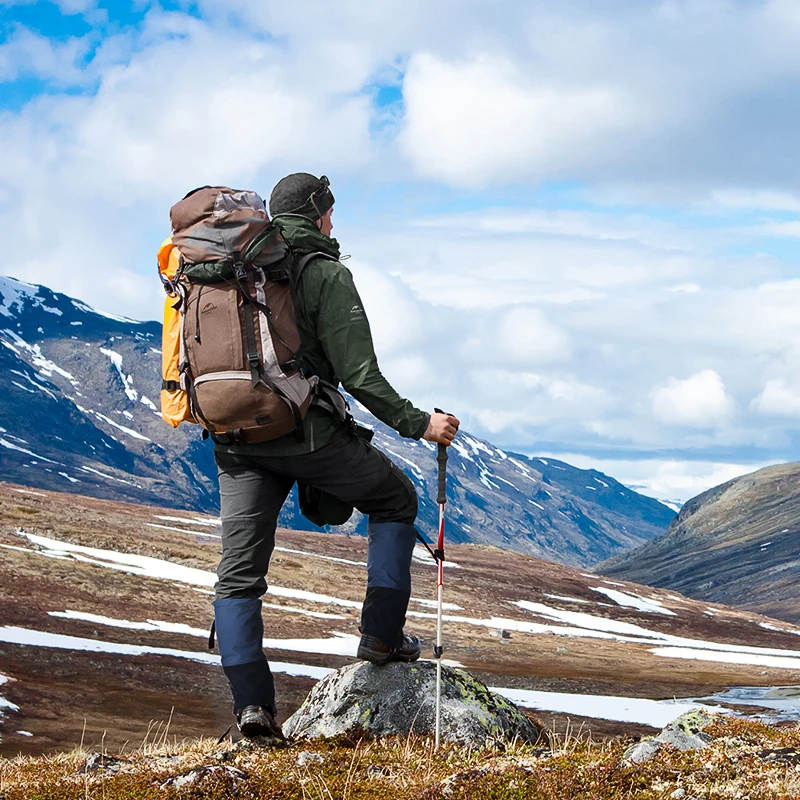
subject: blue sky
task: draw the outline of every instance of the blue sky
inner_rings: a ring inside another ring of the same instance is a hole
[[[800,110],[800,7],[791,0],[672,0],[625,2],[507,0],[500,15],[493,0],[409,0],[267,3],[257,0],[0,2],[0,213],[4,234],[4,274],[51,286],[106,310],[140,318],[158,318],[162,300],[153,267],[155,247],[168,232],[168,207],[196,184],[223,183],[256,189],[265,197],[280,176],[298,170],[329,174],[336,195],[335,228],[365,301],[384,371],[400,391],[422,407],[445,406],[457,412],[471,431],[507,448],[593,465],[660,497],[681,499],[759,465],[796,459],[800,440],[800,247],[800,167],[796,144]]]

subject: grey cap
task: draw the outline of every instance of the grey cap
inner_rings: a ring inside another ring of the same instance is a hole
[[[330,182],[326,176],[317,177],[308,173],[294,173],[285,177],[278,182],[271,193],[269,203],[269,211],[271,216],[290,213],[305,216],[313,220],[321,218],[333,205],[335,200],[330,188]]]

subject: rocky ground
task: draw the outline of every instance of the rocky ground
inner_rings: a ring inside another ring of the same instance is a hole
[[[636,756],[643,746],[617,739],[594,741],[586,736],[554,736],[533,745],[495,743],[472,749],[448,743],[435,752],[429,738],[402,737],[299,741],[277,748],[247,748],[209,739],[176,745],[161,739],[134,750],[113,754],[80,750],[50,758],[22,758],[0,761],[0,791],[5,800],[84,800],[89,797],[113,800],[188,798],[211,800],[246,798],[265,800],[300,800],[342,798],[349,800],[524,800],[780,800],[795,798],[800,791],[800,732],[797,727],[777,728],[745,720],[720,718],[680,731],[665,732],[675,744],[662,744],[645,759]]]
[[[112,644],[173,650],[184,655],[112,653],[0,641],[0,674],[9,679],[0,688],[0,696],[18,709],[0,708],[0,754],[56,753],[83,745],[112,752],[137,746],[155,730],[178,738],[217,737],[230,725],[228,692],[219,666],[196,659],[208,658],[204,634],[211,620],[210,588],[220,547],[213,519],[174,511],[41,491],[0,484],[0,633],[22,630]],[[729,686],[770,686],[800,684],[800,660],[783,662],[776,656],[752,658],[744,664],[659,655],[659,642],[635,631],[720,643],[732,651],[747,646],[797,652],[800,630],[759,616],[597,576],[489,547],[465,545],[448,550],[454,565],[446,571],[446,601],[454,605],[445,624],[447,655],[491,686],[511,689],[656,699],[702,697]],[[353,661],[337,643],[356,633],[365,579],[363,538],[281,530],[270,573],[272,589],[265,599],[264,619],[270,660],[288,664],[287,671],[276,673],[281,720],[291,715],[315,683],[314,667],[337,668]],[[651,723],[599,719],[589,703],[568,713],[528,708],[550,731],[591,733],[595,738],[655,733]],[[425,653],[430,653],[434,632],[435,567],[416,559],[409,627],[423,637]],[[58,552],[22,534],[79,546],[111,550],[197,571],[195,583],[149,574],[142,568],[110,563],[93,553]],[[618,604],[607,592],[648,600],[646,611]],[[608,635],[597,628],[632,625],[630,636]]]

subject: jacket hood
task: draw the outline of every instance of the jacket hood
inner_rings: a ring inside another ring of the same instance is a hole
[[[339,259],[341,250],[338,241],[321,233],[316,224],[306,217],[294,214],[279,214],[272,219],[280,230],[282,235],[294,253],[322,252]]]

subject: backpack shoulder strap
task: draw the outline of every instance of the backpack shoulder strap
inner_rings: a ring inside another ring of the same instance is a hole
[[[306,254],[296,260],[292,272],[292,283],[295,290],[303,272],[310,262],[317,258],[321,258],[335,262],[339,260],[330,254],[319,251]]]

